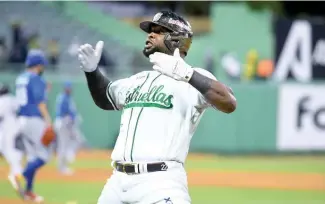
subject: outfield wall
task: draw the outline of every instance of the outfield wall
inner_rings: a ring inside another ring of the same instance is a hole
[[[325,93],[325,86],[320,84],[283,84],[278,86],[273,84],[261,83],[256,83],[252,84],[231,84],[237,98],[238,104],[237,110],[232,115],[225,114],[212,110],[208,110],[203,117],[196,133],[193,138],[191,146],[191,151],[214,152],[227,152],[231,153],[242,152],[274,152],[278,150],[284,151],[299,150],[305,151],[316,150],[325,150],[325,99],[324,94],[319,93]],[[74,95],[77,107],[82,115],[83,119],[82,129],[91,145],[98,148],[112,148],[119,130],[120,112],[108,112],[101,110],[94,105],[89,93],[83,77],[73,80],[74,86]],[[62,88],[62,80],[55,77],[47,76],[47,79],[52,82],[52,89],[49,95],[49,105],[52,113],[54,116],[55,100],[56,96]],[[1,75],[0,80],[12,83],[14,80],[14,76],[6,75]]]

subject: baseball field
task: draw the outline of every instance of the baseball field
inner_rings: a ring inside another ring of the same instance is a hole
[[[188,159],[186,165],[191,196],[194,204],[286,204],[325,204],[325,156],[230,156],[204,155],[198,154],[191,154]],[[53,162],[42,169],[38,175],[38,182],[35,190],[46,199],[46,204],[95,204],[97,199],[104,184],[111,171],[109,156],[110,153],[106,151],[95,151],[79,152],[77,160],[73,166],[76,172],[71,176],[63,176],[58,173]],[[8,167],[4,160],[0,159],[0,204],[16,204],[23,203],[17,197],[7,180]]]

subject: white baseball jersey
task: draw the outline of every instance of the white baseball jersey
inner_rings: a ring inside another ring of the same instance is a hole
[[[116,161],[137,162],[176,161],[184,163],[189,150],[190,141],[203,114],[206,108],[210,106],[201,93],[188,83],[177,81],[156,71],[145,71],[124,79],[120,79],[109,84],[107,88],[107,96],[117,110],[122,110],[120,132],[112,154],[112,160]],[[195,68],[196,71],[210,78],[216,79],[211,73],[201,68]]]
[[[16,119],[17,118],[16,113],[19,107],[16,99],[13,95],[9,94],[5,94],[5,95],[0,96],[0,126],[1,136],[3,137],[1,142],[0,143],[0,147],[2,143],[2,142],[6,141],[7,143],[8,139],[3,138],[6,136],[7,137],[13,137],[17,136],[9,130],[11,129],[15,129],[15,125],[17,130],[18,125]],[[2,145],[6,145],[8,144],[4,144]]]
[[[18,103],[16,99],[13,95],[9,94],[5,94],[5,95],[0,96],[0,117],[16,117],[16,113],[19,107]]]

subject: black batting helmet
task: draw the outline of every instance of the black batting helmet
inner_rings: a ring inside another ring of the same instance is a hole
[[[191,26],[188,21],[187,21],[182,17],[175,13],[170,11],[162,11],[158,13],[153,17],[152,21],[145,21],[140,23],[140,28],[144,31],[148,33],[152,32],[151,31],[151,26],[154,25],[159,25],[166,28],[171,31],[170,33],[165,36],[164,42],[167,48],[173,53],[176,48],[179,48],[181,52],[184,52],[186,56],[188,54],[187,53],[190,48],[190,46],[192,42],[193,33],[191,27]]]
[[[9,91],[9,86],[4,84],[0,83],[0,95],[8,94],[10,90]]]

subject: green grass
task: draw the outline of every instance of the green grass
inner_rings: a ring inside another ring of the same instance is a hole
[[[57,183],[53,182],[39,182],[36,184],[35,191],[46,198],[47,204],[49,203],[64,204],[69,201],[78,201],[78,204],[95,204],[98,196],[99,196],[105,181],[102,183],[77,183],[61,182]],[[10,186],[8,182],[4,181],[0,181],[0,198],[18,198],[16,194]]]
[[[325,195],[323,192],[311,191],[290,191],[255,189],[233,188],[202,187],[201,187],[190,187],[190,193],[193,204],[249,204],[325,204]],[[47,199],[47,203],[52,204],[66,203],[68,201],[78,201],[78,204],[94,204],[100,194],[103,184],[99,183],[77,183],[79,184],[64,182],[57,183],[53,182],[42,182],[37,184],[36,190]],[[12,198],[16,198],[16,194],[12,190],[7,182],[1,181],[0,184],[0,197]]]
[[[193,204],[325,204],[325,192],[301,190],[282,190],[260,189],[238,188],[204,187],[190,187],[190,194],[192,198]],[[228,171],[273,172],[317,173],[325,173],[325,157],[314,158],[302,157],[296,157],[292,158],[288,157],[259,157],[255,158],[251,157],[216,157],[211,159],[190,160],[186,164],[186,168],[192,170],[198,169]],[[94,204],[99,196],[105,181],[97,183],[85,183],[81,182],[75,183],[61,182],[38,182],[35,190],[45,197],[48,204],[64,204],[68,201],[78,201],[78,204]],[[73,166],[78,169],[85,168],[102,168],[111,169],[109,160],[105,161],[99,160],[87,160],[77,161]],[[0,180],[0,198],[18,198],[11,188],[8,182]],[[4,161],[0,161],[0,167],[6,165]],[[55,162],[51,162],[49,166],[55,166]]]
[[[261,172],[280,172],[303,173],[325,173],[325,158],[322,160],[296,160],[270,159],[266,158],[262,159],[244,159],[231,158],[227,159],[223,159],[217,160],[206,159],[202,160],[188,161],[185,167],[192,170],[197,169],[216,170],[214,169],[229,171],[238,171]]]
[[[274,204],[325,204],[325,195],[323,192],[303,191],[290,191],[255,189],[231,188],[192,187],[190,189],[190,193],[192,197],[193,204],[199,203],[210,204]]]

